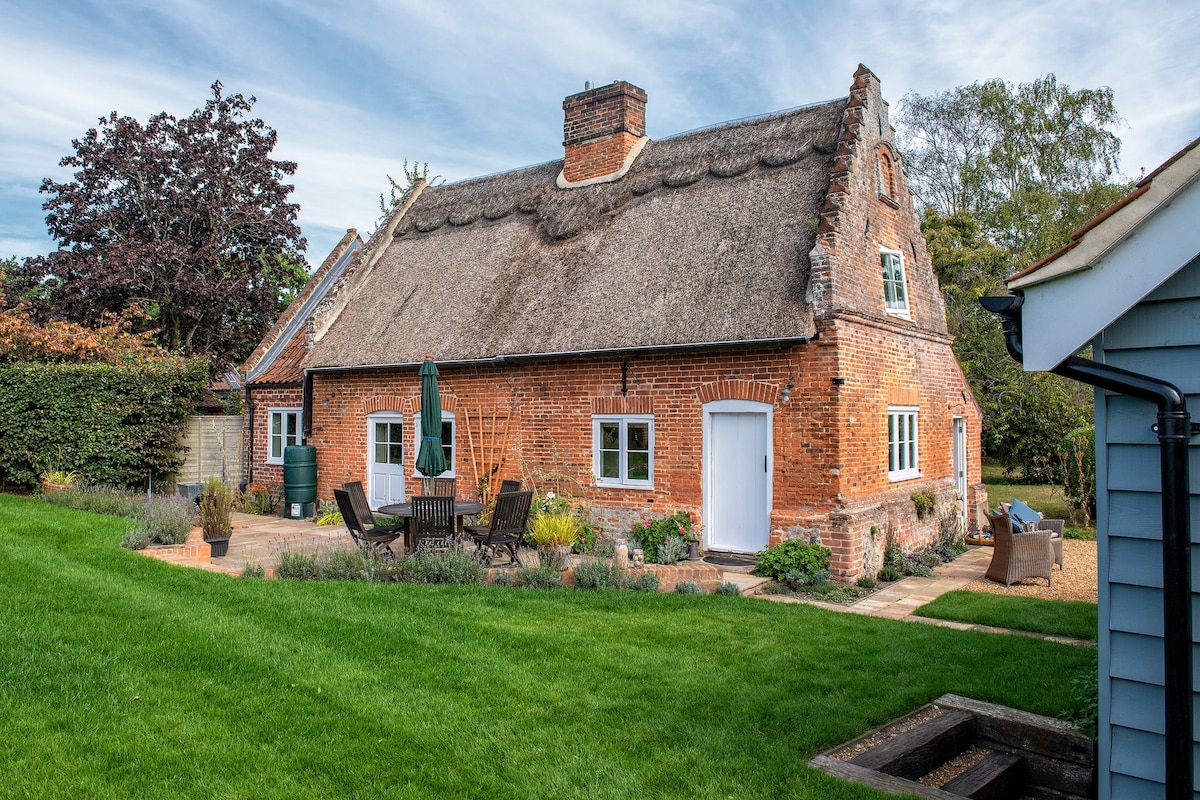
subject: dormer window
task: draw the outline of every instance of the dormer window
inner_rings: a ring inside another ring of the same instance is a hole
[[[909,307],[903,257],[899,251],[881,249],[881,261],[886,310],[888,314],[905,318],[909,318]]]

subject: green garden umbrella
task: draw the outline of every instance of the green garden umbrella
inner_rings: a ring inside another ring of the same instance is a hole
[[[419,372],[421,379],[421,409],[420,420],[422,436],[416,462],[416,468],[425,478],[425,494],[429,494],[429,480],[445,472],[447,468],[441,438],[442,425],[440,397],[438,387],[438,370],[432,358],[431,354],[427,354]]]

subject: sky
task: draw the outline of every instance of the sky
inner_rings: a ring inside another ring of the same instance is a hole
[[[44,178],[70,179],[58,163],[97,120],[113,111],[143,121],[162,110],[182,118],[211,98],[211,83],[258,100],[251,114],[279,132],[274,157],[298,162],[292,181],[310,264],[318,266],[349,227],[367,236],[375,227],[388,175],[400,179],[404,163],[428,163],[430,172],[452,182],[562,158],[562,101],[591,81],[598,86],[625,79],[648,92],[647,133],[654,140],[702,127],[846,96],[860,62],[877,74],[895,115],[905,93],[930,94],[993,78],[1020,84],[1051,73],[1072,89],[1111,87],[1122,119],[1120,173],[1131,178],[1153,169],[1200,135],[1200,4],[1192,0],[924,0],[842,0],[835,2],[804,0],[366,0],[0,0],[0,258],[51,252],[39,186]]]

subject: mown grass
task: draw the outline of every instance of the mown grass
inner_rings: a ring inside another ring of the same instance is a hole
[[[913,612],[919,616],[972,623],[1095,641],[1097,637],[1098,613],[1096,604],[1091,603],[1009,596],[961,590],[946,593]]]
[[[184,798],[884,798],[881,794],[834,780],[805,766],[805,759],[950,691],[1051,716],[1078,710],[1068,678],[1095,668],[1092,650],[1020,637],[957,631],[730,596],[527,590],[481,587],[245,580],[170,566],[118,547],[128,521],[49,506],[35,499],[0,495],[0,792],[0,797]]]

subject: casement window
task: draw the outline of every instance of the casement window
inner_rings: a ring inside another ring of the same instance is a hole
[[[888,480],[897,481],[920,476],[918,456],[918,409],[914,407],[888,407]]]
[[[909,314],[909,307],[903,258],[901,252],[888,250],[880,250],[886,309],[888,314],[907,318]]]
[[[599,415],[593,417],[593,448],[594,474],[597,485],[650,488],[653,484],[653,449],[654,427],[652,415]]]
[[[453,413],[443,411],[440,435],[447,469],[441,475],[447,477],[455,477],[455,421]],[[415,415],[413,428],[415,435],[413,454],[414,466],[413,464],[414,474],[420,474],[415,471],[415,461],[420,451],[420,445],[423,434],[421,427],[420,414]]]
[[[300,434],[301,408],[271,408],[269,412],[269,448],[266,463],[283,464],[284,449],[287,445],[301,445]]]

